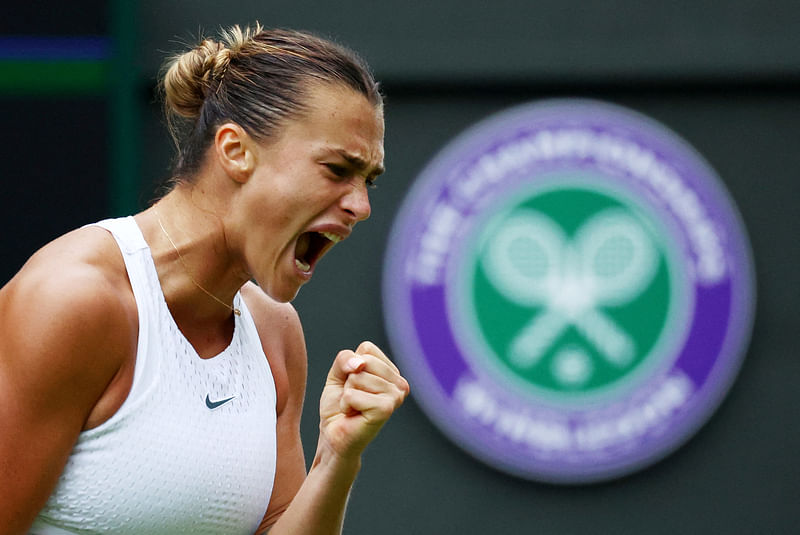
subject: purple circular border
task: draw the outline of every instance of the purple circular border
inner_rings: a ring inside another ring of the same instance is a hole
[[[658,461],[685,442],[709,419],[729,389],[741,365],[751,330],[755,295],[752,257],[744,227],[731,199],[713,170],[692,147],[654,120],[616,105],[578,99],[545,101],[516,107],[495,115],[464,132],[441,151],[421,173],[395,219],[384,268],[383,289],[386,326],[396,356],[414,385],[415,398],[435,424],[461,447],[491,465],[518,476],[559,483],[591,482],[621,476]],[[683,412],[670,421],[670,428],[648,436],[631,451],[618,453],[603,463],[586,466],[569,459],[533,459],[524,445],[517,447],[495,437],[484,439],[486,427],[452,412],[452,395],[458,379],[470,373],[469,366],[460,353],[447,319],[446,284],[425,287],[412,285],[407,273],[408,253],[423,230],[431,207],[448,194],[448,185],[483,155],[540,129],[571,126],[612,133],[619,138],[633,140],[670,164],[698,196],[710,219],[724,228],[727,273],[723,283],[708,288],[695,283],[695,317],[686,340],[673,368],[680,368],[697,387]],[[697,358],[700,351],[714,355],[714,359]]]

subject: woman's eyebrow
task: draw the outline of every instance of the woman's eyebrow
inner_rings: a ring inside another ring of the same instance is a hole
[[[358,171],[363,172],[370,171],[370,165],[367,161],[360,157],[352,154],[344,150],[337,150],[336,153],[340,156]],[[375,177],[381,174],[385,171],[385,167],[380,163],[369,172],[369,176]]]

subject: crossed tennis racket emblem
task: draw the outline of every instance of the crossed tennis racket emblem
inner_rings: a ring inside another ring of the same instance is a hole
[[[498,292],[514,304],[542,309],[513,337],[508,350],[509,363],[521,369],[531,368],[541,359],[568,327],[572,326],[610,363],[620,368],[630,365],[636,354],[635,343],[631,336],[600,308],[628,304],[645,290],[655,275],[658,256],[652,241],[640,222],[621,209],[608,209],[595,215],[585,222],[570,240],[559,225],[547,216],[534,210],[519,211],[499,222],[490,232],[491,237],[482,261],[487,277]]]

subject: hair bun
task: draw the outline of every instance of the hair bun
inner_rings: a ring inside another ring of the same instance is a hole
[[[174,56],[168,64],[166,73],[163,80],[164,97],[167,107],[180,116],[191,118],[198,117],[203,104],[208,94],[216,89],[228,68],[230,61],[231,51],[223,44],[212,39],[204,39],[199,45],[187,52]]]

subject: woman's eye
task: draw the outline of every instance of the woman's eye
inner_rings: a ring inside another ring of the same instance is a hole
[[[325,164],[325,166],[333,175],[339,179],[348,179],[352,176],[354,176],[351,168],[350,167],[337,164]],[[377,186],[375,183],[375,177],[371,178],[366,178],[365,183],[368,188],[376,188]]]
[[[327,164],[328,169],[336,176],[342,178],[346,177],[348,174],[348,170],[344,167],[339,165],[333,164]]]

